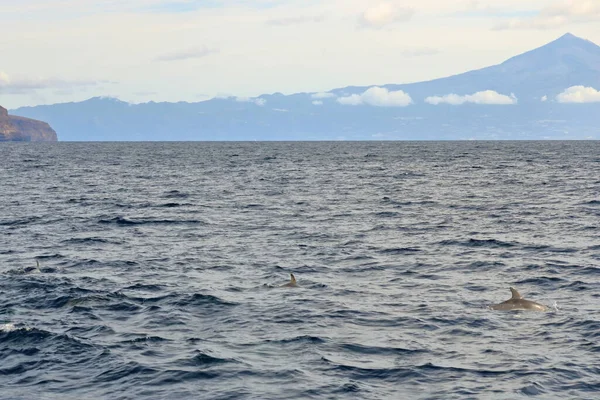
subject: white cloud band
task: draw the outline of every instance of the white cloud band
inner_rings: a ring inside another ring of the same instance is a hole
[[[190,49],[172,53],[162,55],[156,58],[157,61],[177,61],[191,59],[203,58],[213,54],[217,54],[219,51],[216,49],[210,49],[205,47],[203,48]]]
[[[252,103],[258,106],[263,106],[266,104],[266,100],[262,98],[239,97],[238,97],[236,97],[235,100],[236,102],[251,103]]]
[[[381,2],[372,6],[363,12],[360,18],[360,22],[362,26],[373,28],[381,28],[389,24],[396,22],[401,22],[410,20],[414,14],[414,10],[412,8],[400,7],[396,2],[389,1],[385,2]]]
[[[596,0],[560,0],[542,9],[534,16],[527,18],[513,18],[497,25],[493,28],[497,30],[510,29],[551,29],[578,22],[583,22],[592,21],[600,19],[600,3]]]
[[[320,92],[318,93],[314,93],[310,96],[314,99],[322,99],[335,97],[337,96],[333,93],[329,92]]]
[[[585,103],[600,102],[600,91],[599,91],[592,87],[577,86],[573,86],[568,88],[560,94],[556,96],[556,100],[560,103]]]
[[[492,90],[487,90],[474,93],[475,94],[461,96],[456,94],[450,94],[442,96],[431,96],[426,98],[424,102],[434,105],[442,104],[459,105],[466,103],[493,105],[511,105],[517,103],[517,98],[512,94],[509,96],[504,95]]]
[[[412,102],[410,95],[401,90],[397,91],[390,91],[384,88],[374,86],[368,89],[361,94],[353,94],[349,96],[341,97],[336,100],[343,105],[360,105],[364,104],[379,107],[404,107],[410,105]]]
[[[68,80],[57,78],[47,78],[37,77],[33,78],[25,77],[21,77],[13,78],[3,71],[0,71],[0,93],[21,94],[44,89],[69,89],[77,87],[95,86],[102,83],[112,83],[105,81],[83,80]]]

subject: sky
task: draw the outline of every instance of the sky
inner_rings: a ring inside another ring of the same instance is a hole
[[[0,104],[8,108],[79,101],[98,96],[110,96],[133,104],[151,101],[194,102],[225,96],[249,98],[268,93],[324,92],[346,86],[365,86],[424,81],[497,64],[513,56],[543,45],[568,32],[600,44],[600,0],[197,0],[0,0]],[[368,97],[347,99],[351,102],[368,101]],[[396,102],[408,101],[399,97]]]

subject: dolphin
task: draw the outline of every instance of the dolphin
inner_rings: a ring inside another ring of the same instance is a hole
[[[293,273],[290,273],[290,281],[287,283],[281,286],[282,287],[297,287],[297,284],[296,279]]]
[[[37,273],[41,272],[40,267],[39,260],[36,260],[36,267],[24,267],[23,269],[23,273]]]
[[[495,305],[488,307],[493,310],[509,311],[514,310],[548,311],[548,307],[533,301],[527,300],[522,297],[517,290],[512,287],[509,288],[512,294],[511,299]]]

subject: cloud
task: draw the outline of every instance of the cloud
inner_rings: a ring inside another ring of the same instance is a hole
[[[9,83],[10,85],[10,77],[5,72],[1,71],[0,72],[0,87],[7,86]]]
[[[596,17],[600,15],[600,3],[596,0],[564,0],[555,3],[552,5],[542,10],[541,14],[549,16],[581,17],[586,18],[594,16]]]
[[[556,96],[556,100],[560,103],[585,103],[600,102],[600,91],[599,91],[592,87],[576,86],[572,86]]]
[[[267,20],[266,24],[270,26],[287,26],[303,24],[312,23],[319,23],[325,20],[325,16],[299,16],[297,17],[273,18]]]
[[[538,13],[533,7],[541,2],[534,0],[472,0],[464,0],[460,2],[456,1],[454,11],[449,14],[450,16],[459,17],[477,18],[482,17],[503,18],[518,17],[530,17]],[[553,0],[544,0],[546,3]],[[448,4],[451,5],[450,1]]]
[[[560,0],[542,9],[532,17],[526,18],[513,18],[499,24],[494,27],[495,30],[514,29],[551,29],[561,27],[568,24],[600,20],[600,2],[597,0]]]
[[[492,90],[487,90],[474,93],[475,94],[461,96],[456,94],[450,94],[443,96],[431,96],[426,98],[424,102],[434,105],[436,105],[444,103],[452,105],[461,105],[465,103],[483,104],[490,105],[508,105],[517,103],[517,98],[512,94],[508,96],[500,94]]]
[[[53,89],[68,90],[77,87],[95,86],[102,83],[114,83],[114,82],[87,80],[66,80],[58,78],[46,78],[38,77],[32,78],[26,77],[12,78],[6,73],[0,70],[0,93],[19,94],[27,93],[42,89]]]
[[[465,14],[470,15],[476,14],[483,15],[495,15],[502,11],[501,10],[486,3],[482,3],[481,1],[477,0],[472,0],[462,5],[465,8],[461,10],[456,13],[457,15],[461,15]]]
[[[359,19],[361,26],[372,28],[381,28],[387,25],[397,22],[402,22],[410,20],[414,14],[414,10],[412,8],[404,7],[400,7],[397,2],[390,1],[386,2],[381,2],[370,7],[362,13]]]
[[[361,95],[355,94],[351,94],[353,95],[337,98],[337,102],[343,105],[352,105],[354,106],[363,104],[363,101]]]
[[[201,7],[198,3],[193,1],[179,0],[171,0],[169,1],[150,1],[147,5],[141,4],[137,5],[140,10],[145,11],[161,13],[182,13],[191,12],[195,11]],[[206,3],[210,6],[214,6],[210,1]]]
[[[132,93],[137,96],[152,96],[158,94],[157,92],[153,91],[140,91]]]
[[[389,91],[385,88],[377,87],[376,86],[368,89],[361,94],[351,94],[353,95],[338,98],[336,101],[343,105],[351,105],[355,106],[364,104],[379,107],[402,107],[407,106],[413,102],[410,95],[401,90],[397,91]]]
[[[314,93],[310,96],[314,99],[322,99],[335,97],[337,96],[333,93],[329,92],[320,92],[318,93]]]
[[[156,58],[156,61],[177,61],[198,58],[203,58],[213,54],[217,54],[219,51],[216,49],[211,49],[204,47],[203,48],[189,49],[185,50],[162,55]]]
[[[545,94],[541,99],[542,102],[546,102],[548,99],[548,98]]]
[[[439,54],[440,52],[439,50],[431,48],[416,48],[412,49],[407,49],[403,51],[402,52],[403,55],[408,57],[412,57],[429,56]]]
[[[312,102],[312,104],[318,106],[323,105],[323,101],[317,100],[316,100]]]
[[[31,12],[47,13],[59,10],[63,13],[113,12],[164,14],[182,14],[191,13],[201,10],[219,10],[229,7],[243,8],[253,10],[261,10],[275,6],[276,0],[177,0],[129,0],[125,1],[111,0],[21,0],[4,5],[10,1],[0,2],[0,12]]]
[[[235,101],[237,102],[241,102],[252,103],[258,106],[263,106],[266,104],[266,100],[261,98],[241,97],[235,97]]]
[[[553,17],[537,17],[529,19],[514,18],[496,25],[492,28],[495,30],[524,29],[533,29],[544,30],[558,28],[567,24],[569,19],[559,16],[555,16]]]

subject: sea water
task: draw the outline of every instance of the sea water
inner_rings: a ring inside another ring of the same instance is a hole
[[[546,399],[596,399],[600,390],[600,142],[315,142],[307,143],[112,143],[0,144],[0,399],[515,399],[533,396]],[[556,308],[547,313],[490,311],[486,306],[509,299],[512,285],[527,298]],[[298,288],[281,288],[292,272],[298,280]]]

